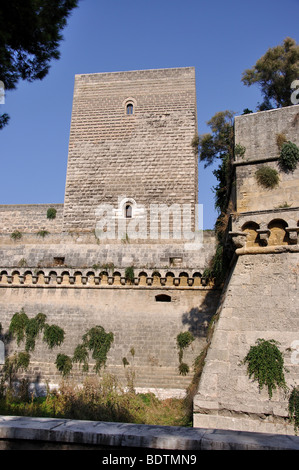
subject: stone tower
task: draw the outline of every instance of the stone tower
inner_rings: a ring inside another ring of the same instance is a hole
[[[288,141],[299,147],[299,105],[239,116],[235,120],[235,143],[241,145],[245,152],[235,157],[235,212],[232,216],[231,236],[235,246],[235,258],[218,311],[218,318],[194,405],[194,424],[199,427],[290,434],[294,434],[294,428],[288,418],[288,394],[277,387],[270,400],[266,386],[259,390],[258,384],[248,377],[247,368],[243,361],[250,349],[258,339],[276,341],[284,358],[286,383],[290,390],[299,383],[299,313],[298,309],[299,231],[299,165],[292,171],[286,171],[279,162],[282,142]],[[270,187],[261,184],[257,172],[265,167],[278,176],[278,181]]]
[[[64,209],[64,231],[85,230],[92,230],[96,228],[98,207],[106,204],[113,208],[115,217],[121,218],[126,216],[125,210],[129,211],[129,217],[141,217],[148,213],[151,204],[177,205],[190,205],[192,214],[192,225],[194,229],[194,207],[197,202],[197,159],[191,144],[197,130],[195,81],[195,71],[193,67],[180,68],[76,75],[75,80]],[[143,239],[149,237],[149,220],[146,228]]]

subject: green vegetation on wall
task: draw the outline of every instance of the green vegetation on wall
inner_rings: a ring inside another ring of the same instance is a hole
[[[56,218],[56,214],[57,212],[55,208],[48,208],[47,213],[47,218],[50,219],[54,219]]]
[[[250,349],[243,362],[247,364],[247,373],[249,378],[253,377],[253,380],[258,382],[258,385],[260,390],[265,386],[268,390],[269,399],[272,399],[273,391],[278,387],[286,390],[286,384],[284,374],[284,359],[278,347],[279,343],[272,339],[268,340],[258,339],[255,345],[250,347]]]
[[[188,348],[194,340],[193,334],[188,331],[185,332],[182,332],[177,335],[177,345],[179,352],[179,373],[182,375],[186,375],[189,371],[189,366],[185,363],[183,361],[183,356],[184,350]]]
[[[267,189],[272,189],[278,185],[279,183],[279,175],[276,169],[264,165],[258,169],[255,174],[257,181],[260,186],[262,186]]]
[[[295,170],[297,166],[299,159],[299,148],[293,143],[289,141],[282,143],[281,150],[278,162],[281,169],[286,172],[291,172]]]

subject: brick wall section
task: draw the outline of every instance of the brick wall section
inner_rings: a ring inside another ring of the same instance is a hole
[[[21,232],[34,233],[45,229],[51,233],[61,232],[62,228],[63,212],[63,204],[41,204],[23,205],[0,205],[0,233],[11,233],[17,230]],[[47,210],[51,207],[55,208],[57,212],[55,219],[47,219]]]
[[[188,203],[194,205],[197,200],[197,159],[190,144],[197,131],[195,84],[195,69],[191,68],[136,71],[81,75],[75,77],[74,95],[70,135],[64,216],[64,230],[83,228],[95,229],[95,208],[102,203],[113,204],[117,209],[119,196],[131,197],[138,203],[147,207],[151,203],[179,204]],[[134,114],[128,116],[125,112],[125,101],[131,98],[134,102]]]

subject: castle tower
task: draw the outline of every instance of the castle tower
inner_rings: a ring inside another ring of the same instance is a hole
[[[259,390],[258,383],[248,376],[244,359],[259,339],[276,342],[284,360],[286,383],[290,390],[299,383],[298,365],[299,361],[298,269],[299,265],[299,162],[291,169],[282,164],[281,156],[289,149],[299,147],[299,105],[235,117],[235,142],[237,149],[234,165],[235,169],[235,191],[236,209],[232,217],[231,237],[235,245],[235,262],[228,279],[219,308],[213,336],[206,360],[205,367],[194,403],[194,425],[199,427],[264,432],[284,434],[294,434],[294,428],[288,417],[288,393],[277,386],[270,400],[266,386]]]
[[[194,208],[197,201],[197,159],[191,144],[197,130],[195,81],[195,71],[193,67],[181,68],[77,75],[75,79],[74,94],[70,134],[64,210],[64,231],[85,230],[96,230],[98,208],[106,204],[113,208],[112,218],[121,219],[148,216],[150,205],[190,205],[192,214],[191,224],[194,230]],[[143,239],[149,236],[149,220],[145,232]]]

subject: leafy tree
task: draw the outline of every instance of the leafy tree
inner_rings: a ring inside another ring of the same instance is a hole
[[[62,36],[61,32],[66,25],[68,17],[73,9],[77,7],[78,0],[10,0],[0,2],[0,79],[4,84],[6,90],[14,90],[20,80],[26,80],[30,82],[43,79],[48,73],[52,59],[59,59],[60,53],[58,49]],[[9,119],[8,114],[3,114],[0,118],[0,129],[6,125]]]
[[[299,47],[294,39],[287,37],[282,44],[269,49],[256,63],[253,67],[244,71],[242,75],[242,81],[246,86],[250,86],[258,83],[264,100],[258,106],[258,110],[263,110],[288,106],[291,106],[291,85],[293,81],[299,78]]]
[[[225,111],[218,112],[206,123],[211,129],[211,133],[206,133],[199,137],[199,157],[200,161],[204,162],[206,168],[217,160],[220,160],[219,168],[213,171],[214,176],[217,178],[218,184],[214,189],[215,195],[215,206],[220,214],[227,209],[230,192],[231,174],[231,163],[234,153],[234,134],[233,121],[235,113],[232,111],[227,110]]]
[[[211,129],[211,133],[207,133],[199,137],[198,144],[199,159],[204,163],[206,167],[219,160],[221,165],[212,172],[217,179],[218,185],[213,188],[215,195],[215,207],[218,212],[215,228],[217,239],[217,248],[210,267],[206,269],[204,275],[208,278],[216,278],[216,282],[222,282],[229,264],[231,255],[228,250],[224,250],[225,240],[225,233],[227,226],[229,214],[229,207],[232,179],[232,162],[234,154],[234,130],[233,121],[235,112],[227,110],[225,111],[217,112],[207,123]]]

